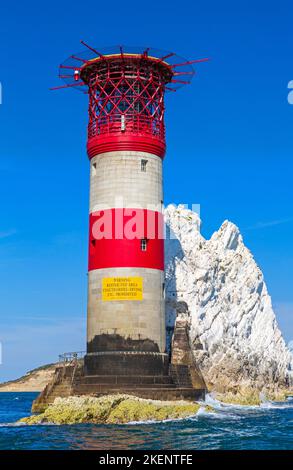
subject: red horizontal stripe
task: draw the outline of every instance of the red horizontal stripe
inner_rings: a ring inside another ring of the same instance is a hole
[[[132,209],[133,214],[129,214],[129,210],[121,209],[110,209],[108,210],[95,212],[90,215],[89,258],[89,271],[96,269],[120,267],[140,267],[164,270],[164,249],[163,226],[163,218],[161,213],[144,209]],[[147,251],[141,251],[141,238],[147,238]]]
[[[159,139],[147,135],[143,136],[127,134],[121,132],[117,135],[107,135],[95,136],[88,139],[87,146],[87,152],[90,159],[97,155],[108,152],[117,151],[137,151],[150,153],[163,158],[165,154],[166,148],[165,142],[163,142]]]

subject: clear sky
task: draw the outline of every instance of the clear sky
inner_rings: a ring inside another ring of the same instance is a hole
[[[0,200],[1,208],[0,231],[0,338],[3,348],[3,364],[0,368],[0,380],[11,378],[33,367],[56,360],[59,352],[85,350],[88,195],[88,161],[85,151],[87,111],[87,97],[74,90],[49,92],[49,87],[58,85],[57,67],[68,55],[81,51],[80,39],[101,47],[114,44],[144,45],[173,51],[186,58],[211,57],[211,62],[197,66],[198,72],[191,85],[167,96],[167,137],[168,151],[164,166],[165,203],[201,204],[202,234],[208,238],[227,218],[238,225],[248,246],[262,269],[286,340],[293,339],[293,290],[292,286],[293,252],[292,174],[293,170],[293,106],[287,103],[288,82],[293,79],[292,44],[292,2],[281,0],[277,3],[261,1],[232,2],[222,1],[149,2],[121,1],[101,2],[89,0],[84,2],[52,0],[46,3],[28,0],[24,2],[6,2],[1,5],[0,38],[0,79],[3,91],[3,102],[0,108]]]

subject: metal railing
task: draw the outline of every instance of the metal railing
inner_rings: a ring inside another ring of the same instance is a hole
[[[59,355],[59,365],[71,365],[76,363],[80,360],[84,358],[84,355],[87,353],[84,351],[80,351],[76,352],[70,352],[64,353]]]

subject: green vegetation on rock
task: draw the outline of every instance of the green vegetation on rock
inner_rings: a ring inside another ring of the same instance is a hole
[[[283,389],[280,389],[276,390],[268,390],[265,394],[266,399],[271,401],[282,402],[286,401],[286,400],[288,396],[289,395],[288,390]]]
[[[259,406],[261,403],[260,394],[258,390],[248,388],[246,389],[240,389],[236,392],[228,392],[216,395],[216,398],[220,401],[224,403],[236,404],[246,406]]]
[[[40,414],[21,419],[19,422],[31,425],[43,423],[66,424],[86,423],[117,424],[121,424],[133,421],[143,421],[150,420],[159,421],[167,419],[173,419],[186,418],[195,414],[201,406],[195,403],[181,401],[167,402],[143,399],[127,395],[110,395],[101,397],[78,397],[56,398],[53,404],[48,406],[44,412]]]
[[[205,411],[206,412],[211,413],[215,413],[217,412],[212,406],[208,405],[206,405],[204,409]]]
[[[230,391],[223,393],[217,393],[216,398],[220,401],[224,403],[236,404],[240,405],[249,406],[259,406],[263,400],[275,401],[278,402],[285,401],[290,394],[290,389],[285,389],[280,387],[276,388],[271,388],[261,389],[245,387],[240,387],[236,390]]]

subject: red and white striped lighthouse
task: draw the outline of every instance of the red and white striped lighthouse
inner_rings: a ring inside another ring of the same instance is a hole
[[[164,96],[165,91],[174,91],[183,84],[189,83],[194,73],[191,63],[200,61],[188,61],[178,58],[175,54],[146,49],[130,49],[120,47],[107,51],[100,51],[82,42],[87,48],[84,53],[71,56],[60,68],[60,77],[66,81],[65,87],[75,87],[89,93],[89,117],[87,150],[90,161],[90,200],[87,345],[85,365],[87,375],[160,375],[167,374],[168,364],[165,335],[164,276],[163,201],[162,165],[165,153]]]

